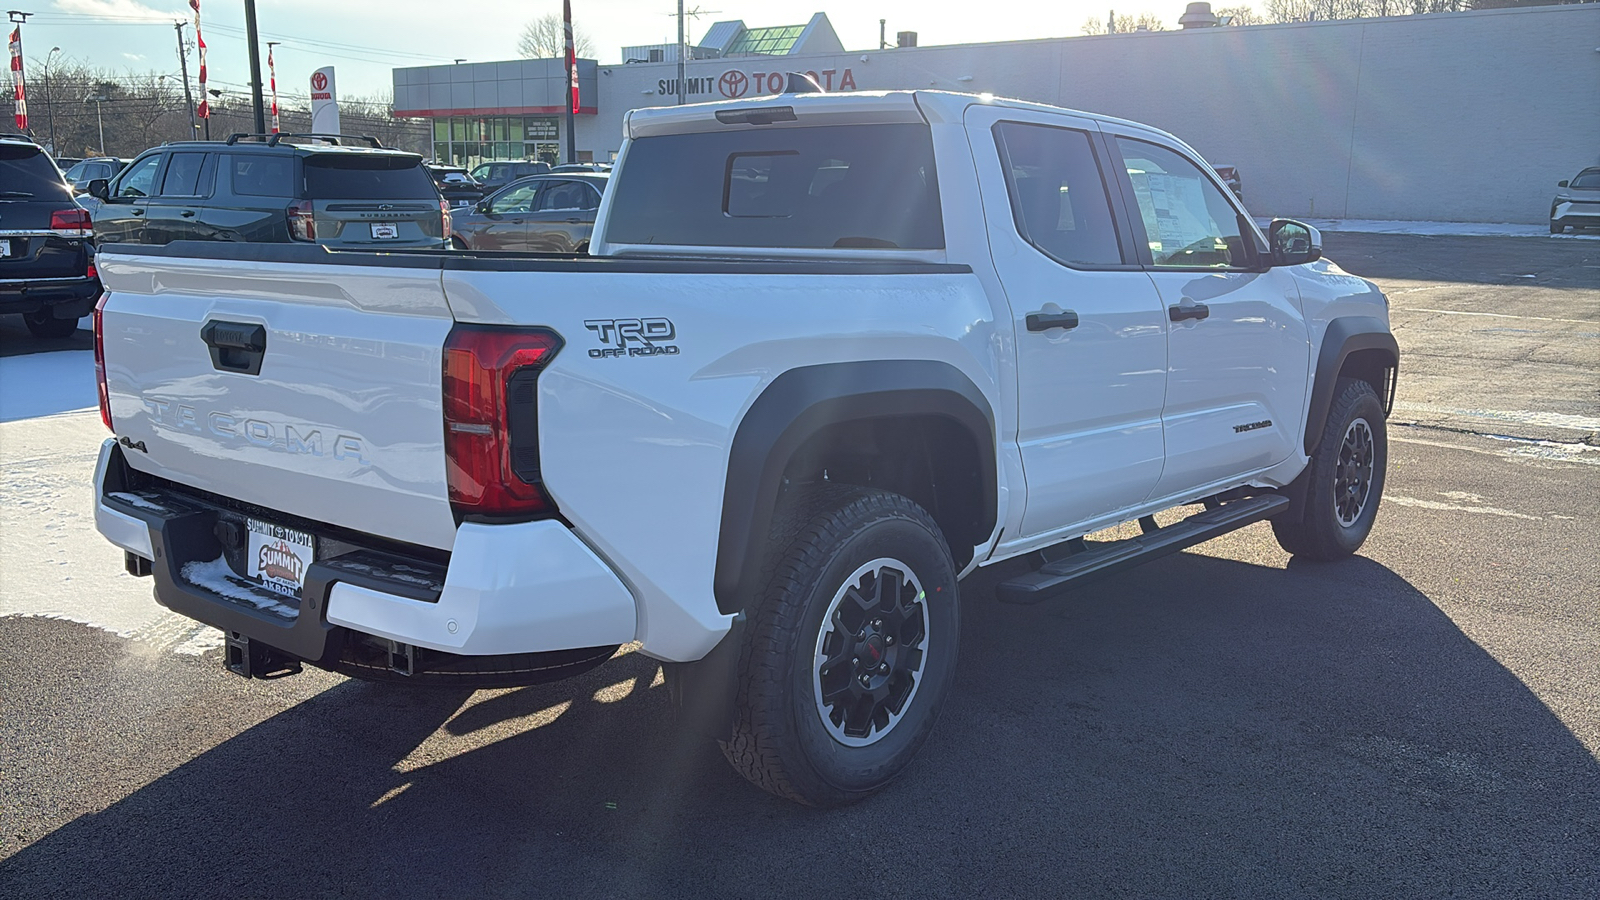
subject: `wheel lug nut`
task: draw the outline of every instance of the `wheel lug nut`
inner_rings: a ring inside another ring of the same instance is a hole
[[[892,645],[896,642],[893,636],[886,636],[884,640],[886,645]]]
[[[883,673],[887,673],[889,669],[888,665],[885,663],[878,666],[878,672]]]
[[[860,661],[859,658],[852,658],[852,664],[855,665],[859,665]]]

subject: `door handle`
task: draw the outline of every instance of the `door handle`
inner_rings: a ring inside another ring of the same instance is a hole
[[[188,218],[195,216],[196,214],[194,210],[184,210],[180,212],[180,216]]]
[[[142,209],[131,209],[130,211],[131,215],[136,216],[143,216],[145,211]]]
[[[575,217],[566,219],[566,222],[569,223],[575,224],[583,222],[583,219]]]
[[[1043,332],[1053,328],[1072,329],[1078,327],[1079,319],[1077,312],[1071,310],[1067,310],[1059,313],[1047,313],[1042,311],[1030,313],[1026,316],[1026,327],[1031,332]]]
[[[220,371],[236,372],[249,375],[259,375],[266,344],[267,333],[264,325],[253,323],[240,323],[214,320],[207,323],[201,330],[201,338],[209,349],[214,368]]]
[[[1174,322],[1180,322],[1188,319],[1203,320],[1209,316],[1209,307],[1201,303],[1194,303],[1189,305],[1175,305],[1169,307],[1169,319]]]

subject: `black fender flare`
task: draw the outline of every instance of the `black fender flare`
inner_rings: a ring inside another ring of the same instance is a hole
[[[1315,452],[1331,405],[1338,377],[1348,357],[1358,351],[1379,350],[1386,358],[1386,367],[1393,371],[1387,396],[1380,385],[1380,399],[1384,404],[1386,413],[1392,411],[1394,381],[1398,374],[1398,345],[1387,324],[1379,318],[1364,316],[1347,316],[1331,320],[1325,330],[1318,354],[1314,380],[1309,400],[1304,443],[1305,452],[1309,455]]]
[[[730,449],[713,583],[718,608],[727,614],[741,610],[758,586],[761,562],[759,550],[770,532],[785,469],[806,440],[828,426],[850,421],[932,415],[955,421],[973,436],[979,452],[984,510],[991,532],[997,513],[998,480],[994,414],[985,396],[967,376],[948,363],[928,360],[880,360],[806,366],[785,371],[763,390],[738,424]]]

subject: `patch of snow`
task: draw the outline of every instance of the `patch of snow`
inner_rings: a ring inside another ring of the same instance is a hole
[[[190,584],[231,600],[242,602],[281,617],[292,619],[298,616],[299,608],[280,602],[269,592],[253,586],[235,573],[221,556],[211,561],[194,561],[184,564],[180,571],[181,577]]]
[[[167,508],[151,501],[138,494],[129,492],[108,492],[106,496],[137,508],[159,513],[167,513]]]
[[[1527,520],[1538,520],[1540,517],[1489,506],[1467,506],[1420,499],[1400,495],[1384,494],[1381,502],[1432,510],[1453,511],[1513,518]]]
[[[98,396],[92,351],[57,351],[0,358],[0,423],[53,415],[73,411],[98,409]]]

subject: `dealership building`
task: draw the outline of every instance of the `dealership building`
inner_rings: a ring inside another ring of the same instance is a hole
[[[1133,119],[1171,131],[1194,146],[1210,163],[1238,168],[1247,205],[1258,216],[1536,223],[1545,221],[1556,182],[1600,161],[1600,2],[1299,24],[1215,27],[977,44],[846,51],[824,14],[801,24],[749,27],[740,21],[715,23],[687,54],[684,91],[688,103],[774,94],[789,71],[809,73],[828,91],[933,90],[987,93]],[[395,116],[430,120],[434,156],[459,162],[522,158],[565,159],[567,86],[561,60],[518,60],[396,69],[393,75]],[[580,103],[574,134],[579,160],[612,160],[621,146],[623,116],[632,109],[678,103],[677,46],[624,47],[620,64],[578,60]]]

